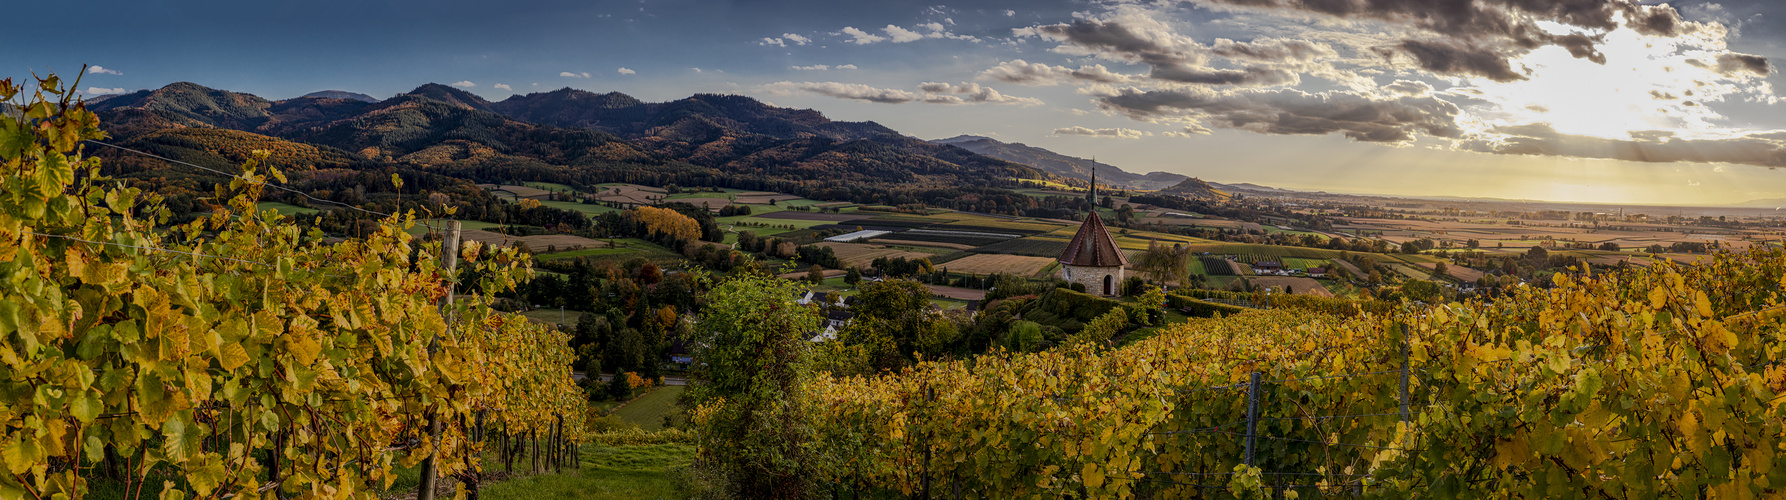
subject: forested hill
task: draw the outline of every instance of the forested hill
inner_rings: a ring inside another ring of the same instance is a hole
[[[566,90],[518,96],[495,104],[451,86],[432,84],[374,103],[336,92],[276,101],[184,82],[157,89],[113,97],[92,104],[113,140],[210,164],[234,159],[251,149],[299,152],[322,168],[364,169],[371,165],[426,170],[480,182],[536,180],[580,184],[619,181],[653,184],[709,185],[829,193],[852,201],[882,203],[930,202],[926,197],[902,196],[897,192],[926,189],[984,189],[1018,185],[1014,179],[1059,180],[1054,176],[1032,167],[910,137],[872,122],[833,122],[817,111],[779,108],[742,96],[704,94],[666,103],[646,103],[622,94]],[[233,130],[250,134],[169,133],[186,128]],[[249,148],[245,144],[279,144],[273,148]],[[131,162],[139,171],[153,165]]]
[[[679,123],[691,120],[707,123],[739,133],[764,135],[781,139],[823,137],[839,140],[869,139],[884,135],[900,135],[897,131],[873,122],[848,122],[832,121],[816,110],[774,107],[746,96],[711,94],[698,94],[688,98],[662,103],[647,103],[618,92],[600,94],[568,88],[550,92],[514,96],[491,106],[497,111],[520,120],[553,126],[594,128],[626,137],[653,135],[658,131],[685,127]]]
[[[1094,164],[1092,160],[1064,155],[1050,150],[1018,143],[1008,143],[981,136],[964,135],[955,137],[930,141],[934,143],[957,146],[976,153],[1035,167],[1051,174],[1081,181],[1089,181]],[[1103,185],[1149,190],[1157,190],[1169,187],[1186,179],[1183,175],[1156,171],[1144,175],[1131,173],[1115,166],[1100,162],[1096,163],[1098,182]]]

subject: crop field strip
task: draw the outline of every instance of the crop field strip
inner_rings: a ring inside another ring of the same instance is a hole
[[[1057,257],[1063,253],[1069,243],[1069,239],[1061,238],[1028,237],[1024,238],[1007,240],[974,248],[970,251],[976,253],[1017,255],[1043,257]]]
[[[947,266],[948,271],[982,275],[996,273],[1032,276],[1056,261],[1052,258],[1003,254],[975,254],[949,262]]]

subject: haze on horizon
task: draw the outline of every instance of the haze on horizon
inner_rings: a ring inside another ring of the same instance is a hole
[[[703,92],[745,94],[782,106],[814,108],[837,120],[874,121],[927,140],[971,133],[1099,160],[1135,172],[1162,170],[1221,182],[1352,193],[1715,206],[1786,195],[1786,106],[1775,95],[1786,5],[1764,0],[1689,1],[1557,0],[1536,11],[1510,0],[1348,3],[1289,0],[1085,1],[914,3],[624,1],[594,3],[538,0],[513,2],[313,2],[280,4],[87,2],[72,5],[28,4],[13,9],[18,18],[76,19],[80,36],[70,36],[68,23],[28,23],[14,28],[19,40],[55,40],[0,54],[0,76],[76,72],[82,64],[95,65],[81,86],[89,96],[146,89],[182,81],[278,99],[331,88],[387,97],[431,81],[449,84],[492,99],[569,87],[663,101]]]

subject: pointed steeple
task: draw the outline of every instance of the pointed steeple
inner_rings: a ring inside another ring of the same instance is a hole
[[[1097,198],[1096,179],[1096,171],[1097,163],[1094,155],[1092,158],[1092,171],[1090,183],[1090,188],[1088,192],[1088,203],[1092,205],[1094,211],[1098,202]]]

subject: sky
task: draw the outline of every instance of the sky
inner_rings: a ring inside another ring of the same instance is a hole
[[[0,76],[74,72],[91,65],[79,88],[90,95],[149,89],[183,81],[280,100],[330,88],[386,98],[430,82],[450,84],[493,100],[568,87],[666,102],[700,92],[745,94],[781,106],[817,109],[836,120],[875,121],[925,140],[971,133],[1099,160],[1133,172],[1168,171],[1213,181],[1339,192],[1415,196],[1463,196],[1607,203],[1713,205],[1786,197],[1786,111],[1774,87],[1786,83],[1773,61],[1786,55],[1786,2],[1767,0],[1661,2],[1628,0],[1269,0],[919,2],[754,1],[410,1],[208,2],[94,0],[70,3],[31,2],[9,8],[9,18],[40,20],[8,27],[15,48],[0,52]]]

